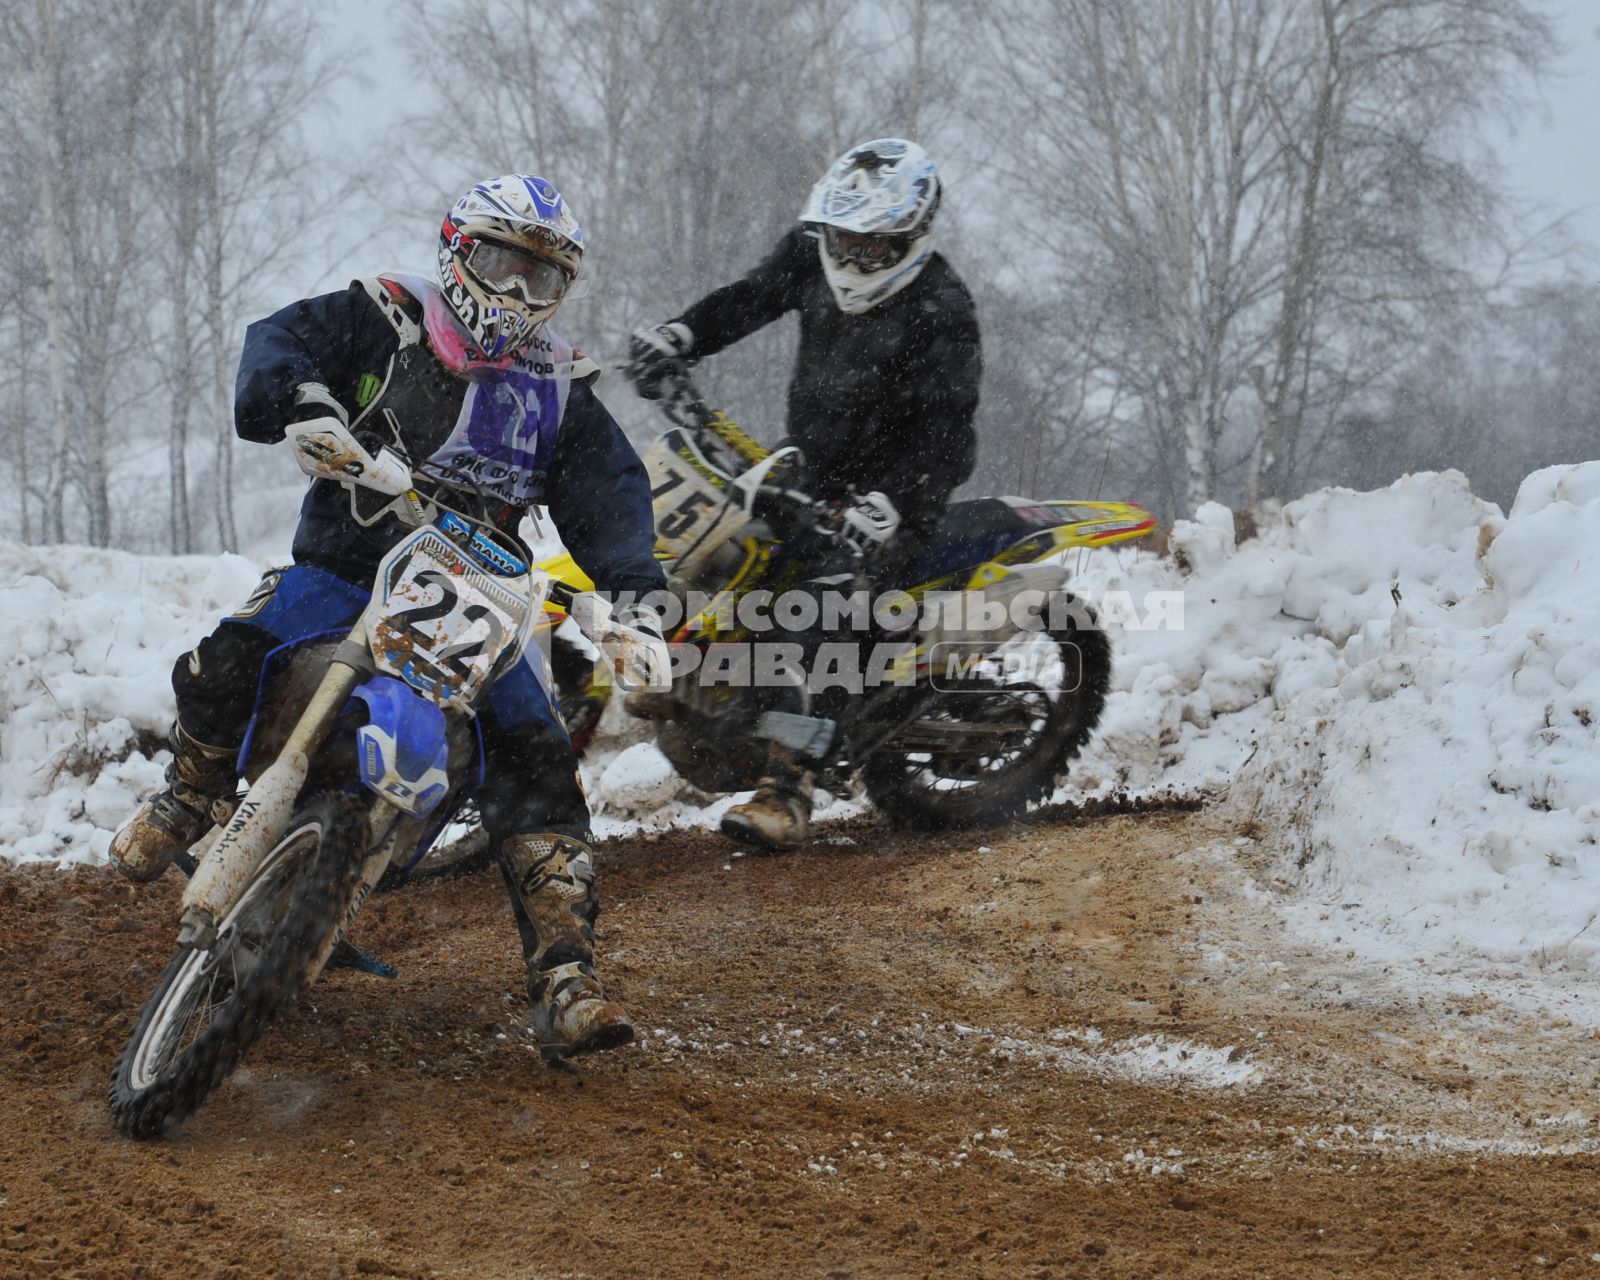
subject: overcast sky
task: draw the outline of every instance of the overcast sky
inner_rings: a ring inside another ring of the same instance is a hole
[[[1557,18],[1559,35],[1568,46],[1544,95],[1546,104],[1523,121],[1504,154],[1514,183],[1525,196],[1546,203],[1556,212],[1584,209],[1576,224],[1586,241],[1600,250],[1600,0],[1546,0],[1544,7]]]
[[[1558,34],[1567,46],[1543,95],[1543,102],[1518,123],[1502,150],[1513,188],[1520,197],[1544,207],[1551,216],[1574,212],[1574,230],[1600,255],[1600,0],[1535,0],[1557,20]],[[389,0],[323,0],[335,45],[352,52],[364,48],[365,56],[354,60],[359,79],[340,89],[337,111],[319,135],[366,171],[395,173],[394,151],[401,139],[395,124],[404,113],[419,108],[419,95],[406,76],[407,60],[395,38],[401,10]],[[323,278],[301,284],[335,288],[353,276],[389,267],[430,268],[432,260],[432,227],[382,194],[393,189],[389,183],[373,181],[371,203],[352,210],[352,221],[384,228],[353,250],[341,247],[325,260],[311,265]],[[581,220],[582,192],[571,195]]]

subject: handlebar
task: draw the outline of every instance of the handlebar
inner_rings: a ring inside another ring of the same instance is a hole
[[[701,395],[690,374],[693,361],[685,359],[666,361],[654,386],[665,393],[653,397],[670,423],[691,433],[703,447],[709,437],[733,453],[739,470],[755,466],[770,456],[772,451],[755,440],[726,414],[710,407]]]
[[[684,359],[674,359],[663,362],[657,385],[663,390],[658,400],[662,413],[675,425],[698,433],[710,428],[715,415],[698,391],[690,372],[691,363]]]
[[[502,527],[490,513],[502,505],[469,474],[436,467],[431,471],[414,470],[412,460],[398,441],[387,441],[369,430],[352,433],[342,420],[331,416],[290,423],[285,434],[301,470],[311,478],[335,481],[348,491],[353,519],[365,528],[390,515],[410,529],[435,524],[452,540],[463,544],[485,542],[492,560],[496,551],[531,564],[531,551],[515,530]],[[445,501],[442,492],[447,486],[476,496],[480,510],[462,510],[466,504]],[[362,494],[376,495],[364,500]]]
[[[690,432],[703,447],[708,437],[735,454],[741,467],[753,467],[772,452],[754,440],[724,414],[709,407],[695,383],[691,373],[693,360],[679,358],[664,362],[656,383],[662,393],[655,399],[665,417],[675,426]],[[846,536],[847,507],[839,502],[819,499],[796,488],[768,478],[760,487],[762,498],[784,509],[776,519],[794,532],[802,531],[822,536],[855,554],[858,559],[865,558],[865,549]]]

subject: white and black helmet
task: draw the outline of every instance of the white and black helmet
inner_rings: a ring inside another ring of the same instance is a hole
[[[839,308],[852,315],[867,311],[912,282],[931,256],[931,231],[942,188],[934,165],[922,147],[904,139],[882,138],[854,146],[837,159],[811,191],[799,220],[817,233],[824,272]]]
[[[559,305],[577,274],[584,247],[583,232],[559,192],[545,178],[511,173],[478,183],[457,201],[443,220],[438,247],[438,280],[446,302],[487,359],[494,360],[527,347]]]

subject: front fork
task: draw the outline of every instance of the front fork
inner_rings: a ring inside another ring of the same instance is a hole
[[[355,687],[371,670],[364,619],[359,621],[334,655],[325,674],[276,759],[247,791],[224,829],[201,860],[183,895],[178,945],[208,950],[215,942],[217,923],[226,914],[288,825],[309,772],[309,760],[323,744]]]
[[[373,795],[373,819],[388,822],[388,827],[364,861],[357,886],[339,929],[329,933],[317,955],[307,977],[308,985],[320,975],[353,916],[382,876],[406,838],[408,825],[413,842],[417,834],[415,824],[407,824],[402,813],[382,797]]]

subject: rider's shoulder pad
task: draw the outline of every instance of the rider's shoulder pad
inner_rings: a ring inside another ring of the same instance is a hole
[[[592,386],[602,376],[603,370],[596,360],[575,349],[573,350],[571,379]]]
[[[421,340],[422,303],[398,282],[388,277],[378,276],[362,278],[355,282],[363,288],[395,331],[402,344],[409,346]]]

